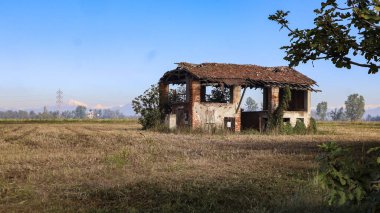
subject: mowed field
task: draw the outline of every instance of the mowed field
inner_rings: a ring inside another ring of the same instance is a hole
[[[0,123],[0,212],[173,212],[324,212],[330,209],[323,201],[323,194],[314,178],[318,170],[318,164],[314,158],[319,154],[318,144],[331,141],[351,147],[360,154],[369,147],[380,145],[380,123],[319,123],[320,134],[314,135],[296,136],[237,134],[172,134],[143,131],[136,121],[114,123],[33,123],[15,124]],[[334,211],[346,211],[343,209],[336,209]]]

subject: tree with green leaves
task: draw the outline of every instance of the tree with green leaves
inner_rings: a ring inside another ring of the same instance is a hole
[[[227,103],[229,102],[231,97],[230,94],[230,88],[226,86],[216,86],[218,87],[213,87],[211,91],[211,95],[209,96],[209,100],[207,101],[212,102],[223,103]]]
[[[377,73],[380,67],[380,0],[350,0],[344,1],[330,0],[326,0],[321,3],[321,8],[313,10],[316,15],[314,22],[314,28],[306,29],[291,28],[287,19],[289,12],[279,10],[274,14],[269,16],[269,19],[276,22],[281,25],[281,29],[285,28],[289,31],[290,45],[281,47],[286,53],[285,60],[289,61],[289,66],[296,66],[300,63],[306,63],[310,61],[321,60],[329,60],[338,68],[345,68],[349,69],[353,66],[357,66],[367,68],[369,74]]]
[[[258,105],[254,99],[250,97],[249,96],[246,100],[245,106],[247,111],[257,111],[258,109]]]
[[[81,119],[82,119],[86,118],[86,112],[87,108],[84,106],[77,106],[75,110],[75,117]]]
[[[335,143],[330,142],[318,146],[324,151],[317,159],[320,164],[319,172],[317,178],[322,187],[328,192],[327,197],[330,205],[335,204],[341,206],[345,205],[360,204],[368,210],[365,212],[378,212],[380,208],[380,147],[374,147],[359,155],[350,149],[341,147]]]
[[[349,69],[353,66],[363,67],[367,69],[369,74],[377,73],[380,67],[380,0],[350,0],[344,1],[330,0],[326,0],[321,3],[321,8],[314,10],[316,16],[314,20],[314,28],[306,29],[291,28],[287,19],[289,12],[279,10],[274,14],[269,16],[269,19],[276,22],[289,31],[290,44],[280,48],[285,50],[286,56],[283,58],[289,62],[289,66],[293,67],[303,63],[312,62],[318,60],[329,60],[338,68],[345,68]],[[337,203],[340,205],[352,205],[353,201],[359,203],[369,203],[371,206],[369,212],[377,212],[380,208],[379,182],[380,178],[379,171],[380,160],[379,153],[380,147],[376,147],[368,150],[367,154],[373,154],[376,161],[370,158],[362,158],[361,164],[355,164],[359,161],[350,161],[352,153],[339,151],[339,147],[332,145],[328,145],[321,148],[328,152],[328,156],[323,156],[320,160],[320,173],[321,183],[328,193],[330,204]],[[364,112],[364,97],[362,100],[356,96],[355,101],[347,100],[349,110],[346,110],[347,117],[354,119],[361,117]],[[374,187],[367,184],[373,182],[377,183]],[[343,112],[343,108],[339,111]]]
[[[132,101],[132,105],[133,109],[136,113],[140,115],[139,122],[143,127],[143,129],[148,129],[153,128],[159,125],[161,120],[161,113],[159,109],[159,90],[158,85],[150,85],[152,86],[148,89],[141,95],[137,97]]]
[[[327,109],[328,105],[327,102],[323,101],[324,102],[321,102],[317,104],[317,109],[316,107],[317,114],[321,120],[325,120],[327,116]]]
[[[187,93],[186,86],[187,85],[183,84],[174,89],[170,89],[169,92],[169,102],[172,103],[185,102],[186,100],[186,95]]]
[[[341,121],[345,120],[345,117],[344,108],[342,107],[338,109],[336,108],[329,113],[330,116],[333,121]]]
[[[361,120],[365,112],[365,104],[364,97],[358,94],[351,94],[351,96],[350,94],[345,102],[346,110],[346,112],[345,113],[347,118],[351,120],[352,121]]]
[[[47,106],[45,106],[43,107],[43,111],[44,112],[40,113],[40,118],[43,119],[49,119],[51,117],[48,110]]]

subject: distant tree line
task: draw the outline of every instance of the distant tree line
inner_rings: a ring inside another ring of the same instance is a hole
[[[366,121],[380,121],[380,115],[374,116],[368,115],[366,119]]]
[[[17,111],[10,110],[4,111],[0,111],[0,119],[44,119],[42,120],[49,119],[84,119],[88,118],[101,119],[116,119],[125,118],[126,116],[118,110],[104,109],[93,109],[87,110],[87,108],[83,106],[77,106],[74,110],[70,111],[71,110],[66,110],[61,112],[57,111],[48,111],[47,107],[44,107],[43,111],[38,113],[34,111],[16,110]]]
[[[327,120],[329,116],[333,121],[344,121],[346,120],[357,121],[362,119],[365,112],[365,102],[364,97],[358,94],[350,94],[345,102],[345,107],[336,108],[328,112],[328,105],[325,101],[318,103],[316,110],[317,117],[321,120]],[[370,115],[370,121],[372,121],[372,117]],[[375,119],[380,116],[378,116],[377,117],[373,117],[375,121]],[[367,119],[365,120],[368,120],[368,116]]]

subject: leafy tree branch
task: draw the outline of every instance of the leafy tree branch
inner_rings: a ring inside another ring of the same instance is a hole
[[[368,73],[371,74],[377,73],[380,67],[380,0],[347,0],[344,7],[335,0],[327,0],[321,3],[320,9],[313,10],[316,15],[314,22],[314,27],[309,29],[294,29],[290,27],[287,18],[290,12],[279,10],[274,14],[269,16],[269,19],[278,23],[282,27],[279,29],[286,29],[289,31],[290,45],[281,47],[286,52],[285,60],[289,61],[289,66],[296,66],[300,63],[306,63],[310,61],[321,60],[330,60],[336,67],[341,68],[345,67],[349,69],[353,66],[368,68]]]

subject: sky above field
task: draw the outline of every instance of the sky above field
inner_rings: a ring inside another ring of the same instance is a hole
[[[320,1],[289,0],[285,1],[217,0],[90,0],[33,0],[16,0],[8,1],[2,0],[0,6],[0,109],[23,109],[55,105],[56,91],[60,88],[64,93],[64,102],[71,105],[84,104],[90,107],[110,107],[129,104],[133,98],[158,81],[163,73],[176,67],[174,63],[183,61],[195,63],[212,62],[246,64],[255,64],[265,66],[273,66],[288,65],[283,59],[285,53],[278,48],[289,43],[286,31],[279,31],[279,26],[266,18],[278,9],[291,10],[290,21],[293,26],[302,28],[312,26],[313,10],[319,6]],[[321,101],[327,101],[330,107],[341,107],[349,94],[358,93],[364,96],[368,107],[380,106],[380,74],[368,75],[366,69],[354,67],[350,70],[336,68],[329,62],[321,61],[296,67],[296,69],[317,81],[323,93],[313,93],[312,100],[314,106]]]

